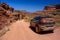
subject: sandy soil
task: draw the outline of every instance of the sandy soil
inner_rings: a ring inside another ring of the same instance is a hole
[[[60,28],[55,29],[54,33],[49,34],[45,34],[41,35],[42,34],[37,34],[30,29],[29,27],[29,23],[25,22],[22,20],[20,21],[16,21],[18,22],[14,23],[10,26],[8,27],[10,27],[10,31],[8,31],[5,35],[0,38],[0,40],[60,40]]]

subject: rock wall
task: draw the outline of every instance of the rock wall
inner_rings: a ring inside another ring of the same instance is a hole
[[[17,21],[18,20],[23,19],[25,14],[23,13],[25,12],[15,11],[14,8],[11,7],[5,3],[1,3],[0,6],[0,36],[4,34],[8,29],[9,31],[8,26],[8,25],[12,24],[12,23]]]
[[[11,22],[13,17],[9,17],[13,15],[12,14],[14,10],[14,9],[5,3],[1,3],[0,6],[0,36],[2,36],[8,29],[8,27],[6,26],[10,25]]]

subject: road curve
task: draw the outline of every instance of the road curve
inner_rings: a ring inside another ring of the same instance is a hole
[[[9,26],[10,30],[11,31],[9,31],[4,35],[0,38],[0,40],[60,40],[60,28],[55,29],[54,33],[49,34],[45,34],[41,35],[42,34],[37,34],[30,29],[29,27],[29,23],[28,22],[24,22],[22,19],[21,21],[17,21],[17,22],[12,24],[12,25]]]

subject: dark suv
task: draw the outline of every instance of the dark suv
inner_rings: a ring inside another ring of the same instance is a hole
[[[44,31],[49,31],[53,32],[55,27],[54,24],[55,26],[55,22],[53,18],[54,17],[46,16],[35,16],[32,20],[31,18],[30,24],[30,28],[34,28],[36,30],[34,31],[38,33]]]

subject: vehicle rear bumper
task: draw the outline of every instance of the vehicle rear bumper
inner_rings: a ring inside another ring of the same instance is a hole
[[[42,31],[47,31],[54,30],[54,27],[49,27],[45,28],[42,28]]]

